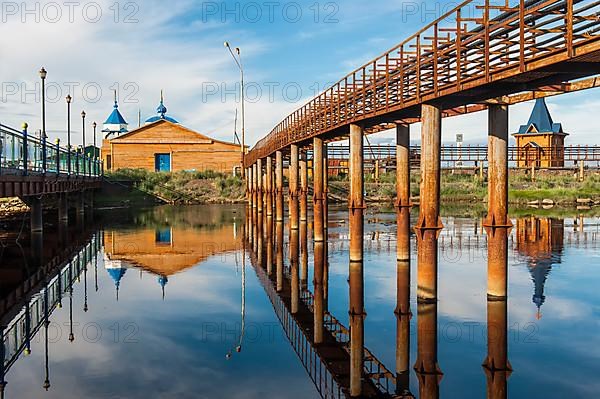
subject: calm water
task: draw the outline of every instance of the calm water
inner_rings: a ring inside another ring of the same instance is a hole
[[[302,398],[333,397],[344,392],[346,352],[343,344],[335,345],[334,337],[344,342],[344,328],[349,325],[348,244],[347,208],[330,208],[325,283],[326,326],[330,332],[328,346],[314,349],[312,306],[321,299],[313,298],[314,260],[311,225],[306,226],[309,240],[305,246],[301,227],[298,270],[291,266],[288,226],[272,231],[284,235],[283,269],[277,278],[277,249],[268,255],[268,239],[263,250],[254,252],[252,243],[247,242],[244,206],[207,206],[203,207],[164,207],[132,213],[116,212],[101,214],[84,229],[48,227],[44,241],[10,235],[2,236],[1,305],[5,363],[0,375],[5,382],[5,398]],[[427,310],[437,317],[437,344],[424,349],[436,352],[441,375],[421,379],[439,387],[439,397],[482,398],[508,375],[507,396],[532,398],[597,397],[600,392],[600,244],[600,218],[531,216],[512,219],[515,226],[508,239],[509,285],[507,332],[496,331],[506,337],[511,373],[496,372],[493,381],[482,365],[488,354],[488,313],[501,317],[502,310],[487,301],[487,240],[479,218],[446,217],[439,241],[439,301]],[[372,211],[366,214],[364,277],[365,309],[364,342],[374,358],[391,373],[381,380],[380,392],[394,392],[397,358],[409,344],[409,375],[400,378],[418,398],[420,378],[413,369],[417,359],[418,342],[417,321],[424,314],[416,302],[417,253],[415,237],[411,237],[411,320],[404,326],[395,314],[397,299],[396,214]],[[300,310],[294,318],[290,312],[294,274],[300,277]],[[409,339],[397,340],[398,332],[406,333]],[[273,269],[264,267],[272,259]],[[496,396],[501,388],[489,392]]]

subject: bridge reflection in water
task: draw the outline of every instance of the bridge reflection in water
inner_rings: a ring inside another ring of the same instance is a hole
[[[422,233],[411,229],[410,208],[399,208],[397,214],[397,235],[389,238],[384,232],[371,232],[359,237],[376,251],[395,241],[397,258],[395,367],[392,371],[371,351],[364,346],[363,309],[363,287],[362,262],[350,262],[349,283],[350,327],[343,325],[328,309],[328,260],[329,236],[338,241],[350,240],[350,252],[352,247],[352,236],[343,238],[325,233],[323,241],[309,240],[310,227],[318,228],[301,220],[298,230],[287,224],[287,238],[284,223],[276,221],[262,209],[249,207],[247,229],[251,262],[291,345],[322,397],[352,397],[353,378],[358,378],[360,397],[437,398],[440,394],[439,388],[444,374],[438,360],[438,301],[427,298],[437,296],[437,277],[438,256],[446,251],[461,255],[480,250],[487,259],[487,354],[482,354],[482,367],[487,383],[487,398],[508,398],[508,380],[512,372],[508,349],[508,267],[509,251],[527,262],[533,281],[533,302],[538,308],[544,303],[543,288],[553,264],[560,263],[565,231],[565,220],[531,217],[517,219],[514,230],[486,228],[477,220],[467,229],[463,219],[447,219],[449,230],[460,230],[464,235],[454,236]],[[411,309],[411,243],[418,244],[418,281],[416,309]],[[576,239],[588,239],[591,245],[597,242],[595,234],[582,229],[583,218],[575,218]],[[410,363],[412,312],[416,317],[416,362]],[[411,392],[411,366],[415,374],[419,393]],[[336,243],[338,253],[349,254],[343,243]],[[313,277],[312,292],[307,281],[311,265]],[[353,368],[358,358],[360,370],[357,377]],[[309,249],[312,248],[313,264],[309,265]],[[286,246],[289,252],[288,260],[284,261]]]
[[[368,309],[364,309],[363,262],[354,260],[349,267],[349,326],[344,325],[330,310],[330,285],[329,260],[332,249],[338,255],[337,243],[347,238],[336,237],[327,215],[323,214],[323,240],[312,239],[317,226],[299,218],[297,228],[278,220],[275,213],[248,207],[245,220],[226,225],[204,220],[204,229],[196,230],[178,224],[168,228],[160,211],[153,212],[142,228],[128,230],[113,228],[100,232],[64,231],[47,237],[58,250],[33,252],[41,255],[33,259],[34,271],[11,282],[7,274],[3,280],[0,304],[3,339],[0,384],[2,395],[6,386],[6,374],[22,355],[30,352],[32,340],[40,330],[45,330],[45,380],[39,384],[48,389],[51,383],[49,364],[48,335],[51,314],[68,300],[70,328],[69,340],[73,340],[73,285],[82,279],[84,294],[82,308],[87,311],[88,277],[90,290],[98,290],[97,277],[98,257],[104,243],[105,266],[113,278],[112,269],[121,268],[115,275],[123,277],[125,270],[135,268],[154,274],[163,288],[169,278],[216,255],[233,252],[242,246],[249,250],[251,263],[289,342],[320,395],[325,398],[352,397],[352,389],[359,389],[361,397],[438,398],[444,373],[454,374],[452,369],[445,370],[438,360],[439,351],[438,302],[427,297],[437,295],[437,285],[432,279],[446,250],[461,254],[483,249],[487,255],[487,353],[481,353],[482,377],[487,380],[487,398],[507,398],[508,379],[512,372],[508,349],[508,255],[511,251],[527,266],[532,278],[533,306],[540,309],[546,300],[544,286],[554,265],[561,263],[564,243],[586,240],[586,246],[597,248],[597,231],[585,230],[582,217],[575,218],[573,223],[557,219],[529,217],[517,219],[513,230],[487,228],[485,235],[479,221],[465,226],[464,219],[445,219],[448,230],[463,231],[462,238],[412,231],[410,207],[399,208],[396,215],[398,229],[395,235],[370,231],[357,236],[367,250],[381,244],[396,242],[396,293],[394,315],[389,315],[390,324],[396,326],[394,363],[384,364],[380,356],[389,360],[387,353],[377,353],[365,347],[364,322]],[[417,290],[411,293],[411,256],[415,245],[419,244]],[[416,317],[416,343],[411,341],[411,318]],[[242,322],[245,316],[245,294],[242,290]],[[414,363],[411,362],[411,347],[416,348]],[[411,306],[413,296],[418,296],[416,306]],[[299,195],[300,209],[306,199]]]
[[[80,226],[70,231],[67,225],[61,225],[59,229],[58,240],[54,242],[47,242],[49,250],[44,251],[43,242],[31,239],[33,258],[31,264],[27,258],[24,258],[26,273],[10,282],[0,302],[0,323],[3,343],[0,347],[0,397],[4,397],[7,384],[5,377],[7,373],[23,354],[30,355],[32,340],[40,330],[44,329],[45,369],[45,377],[43,388],[47,390],[51,387],[49,364],[49,338],[50,317],[57,308],[62,308],[64,300],[68,298],[69,314],[69,340],[73,342],[73,285],[80,280],[83,273],[84,291],[83,311],[88,312],[88,269],[93,267],[95,286],[98,290],[97,278],[98,256],[101,246],[100,234],[96,231],[82,231]],[[6,258],[2,259],[4,266],[18,257]],[[52,236],[48,234],[48,240],[52,240]],[[2,285],[7,285],[5,279]]]

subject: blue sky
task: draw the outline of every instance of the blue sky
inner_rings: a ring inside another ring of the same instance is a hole
[[[112,109],[112,88],[119,87],[120,109],[132,127],[136,127],[139,109],[143,120],[153,115],[163,88],[170,115],[189,127],[219,139],[232,140],[236,100],[235,93],[239,76],[236,66],[223,45],[226,40],[241,48],[248,86],[247,127],[247,142],[253,144],[291,111],[299,107],[318,91],[403,40],[451,7],[455,2],[444,0],[433,2],[387,0],[328,2],[306,1],[210,2],[179,0],[168,3],[155,0],[116,3],[112,0],[101,0],[93,2],[82,1],[70,9],[67,3],[44,1],[37,3],[3,3],[0,28],[0,74],[2,81],[0,104],[0,122],[17,127],[24,121],[29,122],[32,132],[40,128],[40,104],[35,93],[39,67],[44,66],[49,72],[48,132],[51,138],[65,138],[66,112],[64,97],[70,92],[74,96],[73,113],[74,136],[80,128],[79,113],[85,108],[90,123],[95,120],[102,124]],[[568,141],[573,144],[584,144],[597,141],[595,127],[586,122],[592,109],[598,106],[597,90],[550,99],[549,105],[554,116],[572,135]],[[447,120],[444,125],[444,141],[452,141],[456,133],[464,133],[467,143],[485,143],[486,114],[479,114]],[[511,131],[527,121],[532,103],[511,107]],[[390,142],[391,134],[381,134],[374,141]],[[419,125],[413,129],[413,140],[418,140]]]

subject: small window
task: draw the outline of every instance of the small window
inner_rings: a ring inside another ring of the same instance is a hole
[[[167,228],[162,228],[156,229],[155,236],[155,240],[156,244],[161,245],[171,245],[172,241],[172,232],[170,227],[165,227]]]

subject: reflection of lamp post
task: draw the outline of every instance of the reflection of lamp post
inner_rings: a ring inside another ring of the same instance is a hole
[[[245,332],[245,317],[246,281],[246,270],[245,257],[246,253],[245,246],[245,235],[242,241],[243,242],[242,265],[242,278],[241,301],[241,326],[240,335],[239,339],[238,344],[235,348],[236,353],[240,353],[242,350],[242,345]],[[231,359],[232,353],[230,350],[226,355],[226,359]]]
[[[244,85],[244,72],[242,63],[241,58],[240,48],[237,46],[235,50],[237,54],[237,58],[230,46],[229,42],[225,42],[224,46],[228,49],[240,70],[241,76],[241,103],[242,123],[242,127],[241,148],[242,158],[241,177],[244,178],[245,176],[244,160],[245,150],[245,108]]]
[[[46,141],[45,110],[45,80],[47,76],[47,71],[42,67],[39,72],[41,80],[41,92],[42,114],[42,130],[41,134],[43,158],[42,162],[43,166],[43,172],[45,173],[47,169]]]
[[[68,174],[71,175],[71,119],[70,112],[72,97],[69,95],[66,96],[67,108],[67,150]]]
[[[44,292],[44,321],[45,335],[45,379],[43,387],[47,392],[50,388],[49,373],[49,340],[48,336],[49,332],[49,307],[48,302],[49,298],[48,291],[48,283],[46,278],[46,284]]]

